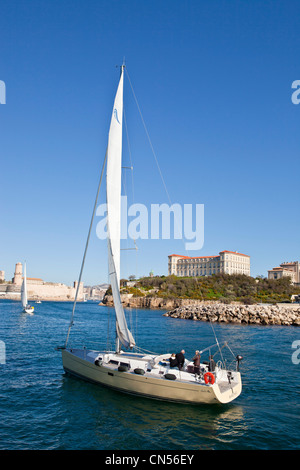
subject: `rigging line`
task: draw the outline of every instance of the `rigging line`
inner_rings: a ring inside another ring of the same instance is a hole
[[[131,149],[129,139],[128,129],[127,124],[125,111],[125,107],[123,107],[124,122],[125,126],[127,143],[129,156],[130,162],[130,167],[122,167],[128,169],[132,170],[131,171],[132,187],[132,199],[133,205],[135,201],[134,188],[133,171],[133,167]],[[131,248],[136,250],[138,249],[135,238],[132,238],[134,245],[135,248]],[[123,181],[125,195],[126,193],[126,188]]]
[[[136,303],[135,314],[135,335],[136,333],[137,343],[138,341],[138,310],[137,305]],[[135,262],[136,266],[135,267],[136,271],[136,275],[138,275],[138,258],[137,247],[135,241],[134,241],[136,249],[135,258]]]
[[[210,316],[209,318],[210,324],[216,341],[217,346],[218,344],[219,346],[219,343],[214,329],[211,321]]]
[[[153,145],[144,120],[142,114],[141,110],[131,83],[131,81],[126,67],[126,72],[129,82],[135,101],[144,127],[150,146],[157,165],[166,193],[169,200],[170,205],[171,204],[171,200],[162,174],[158,161]]]
[[[220,355],[224,364],[225,364],[225,363],[222,352],[221,351],[221,350],[218,339],[217,338],[213,325],[209,317],[210,324],[213,332],[213,333],[215,337],[216,343],[219,349]]]
[[[111,308],[108,308],[107,323],[107,332],[106,345],[106,349],[107,351],[111,350],[110,332],[111,314]],[[109,271],[109,263],[107,259],[107,284],[110,284]],[[111,284],[110,287],[111,289]]]
[[[229,350],[235,359],[236,356],[231,349],[227,343],[227,346]]]
[[[217,346],[219,344],[217,343],[214,344],[209,346],[204,349],[199,351],[200,353],[201,354],[212,348]]]
[[[134,247],[130,248],[121,248],[120,250],[122,251],[135,250],[136,252],[137,248],[136,247],[132,248]]]
[[[90,238],[93,222],[97,206],[98,199],[103,175],[106,162],[107,158],[107,149],[106,151],[104,161],[102,167],[101,175],[100,178],[97,190],[95,201],[92,214],[89,230],[86,243],[84,254],[81,266],[78,282],[74,301],[71,318],[69,326],[66,340],[65,345],[66,348],[67,346],[71,328],[73,325],[73,321],[75,309],[77,301],[78,294],[79,288],[81,281],[86,256]]]
[[[125,69],[131,89],[138,109],[143,125],[146,134],[156,163],[162,182],[165,189],[166,193],[170,206],[172,206],[172,202],[165,182],[161,169],[158,162],[158,158],[157,157],[148,131],[144,120],[142,114],[140,107],[133,88],[127,69],[126,67]],[[174,222],[176,221],[177,226],[181,231],[181,227],[178,220],[176,215],[176,211],[174,211]],[[181,239],[184,245],[184,240],[182,237]]]
[[[131,149],[127,123],[125,110],[125,106],[123,106],[123,111],[125,128],[127,141],[128,151],[130,163],[131,176],[132,184],[132,201],[133,205],[135,203],[134,182],[133,165]],[[138,342],[137,337],[137,326],[138,314],[137,305],[135,308],[135,328],[134,328],[132,319],[132,315],[131,318],[131,329],[132,333],[134,330],[134,337],[135,335],[136,342]],[[127,248],[127,250],[133,250],[137,251],[138,247],[135,238],[132,238],[134,244],[134,248]],[[135,258],[136,266],[135,272],[137,275],[137,254],[136,252]]]
[[[110,310],[108,313],[107,330],[107,336],[106,345],[106,349],[109,350],[110,346]]]
[[[125,128],[126,133],[128,150],[130,162],[131,167],[130,168],[132,172],[131,174],[132,178],[132,192],[133,204],[134,202],[134,192],[133,175],[133,171],[132,157],[130,144],[129,139],[128,129],[127,124],[125,111],[125,107],[123,107],[124,120]]]
[[[136,349],[143,353],[149,353],[153,355],[159,355],[158,353],[148,350],[145,349],[140,347],[136,346]]]

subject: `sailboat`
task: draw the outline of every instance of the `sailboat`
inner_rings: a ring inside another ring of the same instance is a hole
[[[132,333],[128,327],[120,296],[120,227],[121,193],[122,139],[123,97],[124,64],[121,69],[119,82],[114,102],[110,125],[107,148],[103,165],[96,199],[78,283],[77,290],[80,282],[98,196],[105,164],[106,166],[107,228],[109,277],[112,291],[116,316],[116,342],[115,349],[110,351],[102,351],[85,348],[68,348],[68,341],[73,321],[77,296],[76,292],[71,319],[69,326],[65,345],[57,349],[61,349],[63,367],[66,373],[81,379],[125,393],[166,401],[192,404],[229,403],[240,395],[242,388],[241,374],[239,370],[240,356],[235,357],[233,366],[229,371],[219,362],[212,367],[214,361],[202,362],[196,370],[192,361],[185,360],[183,367],[171,367],[170,358],[171,354],[166,352],[155,354],[144,351],[137,347]],[[227,343],[222,346],[217,342],[205,349],[211,351],[215,347],[221,350]]]
[[[33,314],[34,312],[34,307],[29,305],[28,303],[27,296],[27,286],[26,267],[26,263],[24,263],[24,273],[23,282],[21,288],[21,299],[23,310],[24,313]]]

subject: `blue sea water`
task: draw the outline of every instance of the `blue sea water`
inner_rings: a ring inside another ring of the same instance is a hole
[[[213,328],[220,342],[228,340],[232,351],[244,357],[241,367],[243,382],[243,392],[232,404],[192,406],[168,403],[125,395],[65,375],[62,367],[61,354],[54,348],[64,344],[72,308],[72,303],[45,302],[35,305],[35,313],[32,317],[22,312],[20,302],[0,300],[0,343],[2,347],[0,361],[0,450],[15,450],[173,450],[182,451],[206,449],[227,450],[243,449],[292,450],[299,448],[299,377],[300,365],[292,361],[293,342],[300,339],[300,329],[293,327],[215,324]],[[215,342],[213,329],[209,323],[163,317],[161,310],[139,310],[129,312],[139,346],[154,352],[176,352],[183,347],[186,351],[186,357],[191,357],[195,349],[201,349]],[[71,332],[69,346],[106,347],[107,331],[113,342],[113,322],[112,309],[88,302],[77,304],[74,325]],[[228,361],[234,359],[229,352]]]

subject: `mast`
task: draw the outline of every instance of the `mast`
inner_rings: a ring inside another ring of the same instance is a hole
[[[128,328],[120,296],[120,247],[121,225],[121,180],[122,158],[122,141],[123,107],[123,92],[124,72],[125,64],[121,66],[119,83],[114,102],[111,120],[108,140],[106,184],[107,210],[108,255],[110,284],[111,284],[115,310],[116,314],[116,328],[117,336],[116,351],[120,352],[120,342],[127,348],[135,346],[135,342]]]

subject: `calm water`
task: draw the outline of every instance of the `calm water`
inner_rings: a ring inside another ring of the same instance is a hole
[[[244,358],[241,368],[243,376],[243,393],[232,403],[227,405],[193,406],[172,404],[124,395],[66,376],[62,368],[60,352],[54,350],[57,345],[64,345],[72,307],[72,303],[49,303],[35,304],[35,316],[29,316],[22,313],[20,303],[2,300],[0,304],[0,340],[6,344],[6,364],[0,364],[0,414],[1,418],[0,437],[0,449],[70,449],[137,450],[141,449],[160,450],[235,449],[297,449],[300,443],[299,408],[299,376],[300,366],[292,363],[292,342],[300,339],[300,329],[292,327],[275,327],[213,325],[219,341],[229,340],[232,352],[241,354]],[[133,311],[132,319],[139,346],[155,352],[175,352],[184,347],[186,355],[190,358],[196,348],[202,349],[215,342],[211,324],[163,317],[161,311],[139,310],[136,319]],[[86,303],[77,305],[74,325],[70,338],[69,346],[86,346],[106,345],[107,331],[113,329],[113,316],[108,325],[107,314],[112,310],[93,303]]]

